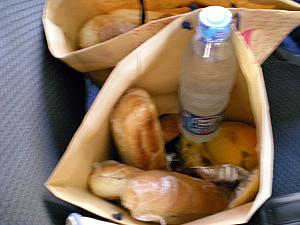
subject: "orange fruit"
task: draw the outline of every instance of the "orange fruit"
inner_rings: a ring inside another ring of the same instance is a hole
[[[253,169],[258,163],[257,159],[256,146],[257,142],[256,137],[256,129],[246,124],[238,122],[224,122],[221,127],[217,136],[207,143],[207,149],[209,153],[217,164],[231,164],[235,165],[240,166],[248,170]]]

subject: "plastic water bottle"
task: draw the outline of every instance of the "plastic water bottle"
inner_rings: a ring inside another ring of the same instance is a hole
[[[231,26],[232,14],[228,9],[218,6],[210,6],[202,10],[199,15],[199,23],[196,33],[187,50],[183,60],[181,75],[179,85],[180,117],[180,125],[184,136],[188,139],[198,142],[204,142],[208,141],[216,135],[220,124],[223,118],[223,113],[229,101],[232,88],[235,81],[236,67],[236,61],[230,37],[231,35]]]

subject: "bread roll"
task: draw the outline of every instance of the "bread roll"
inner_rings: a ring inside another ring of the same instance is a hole
[[[92,18],[83,25],[79,32],[79,48],[84,48],[92,46],[108,40],[112,38],[132,30],[141,24],[141,11],[138,9],[118,9],[113,11],[108,14],[99,15]],[[145,23],[155,20],[174,15],[184,11],[186,9],[181,9],[181,12],[179,9],[173,10],[171,8],[170,13],[168,13],[169,9],[164,12],[146,11]]]
[[[179,129],[178,126],[178,114],[165,114],[159,118],[161,126],[164,139],[165,143],[167,143],[175,138],[180,135]]]
[[[111,124],[113,136],[118,149],[118,152],[123,162],[127,164],[138,168],[147,170],[156,169],[166,169],[166,158],[162,133],[157,113],[156,108],[147,92],[141,89],[130,89],[119,101],[112,115]]]
[[[228,201],[226,192],[214,184],[209,182],[178,173],[165,171],[159,171],[147,171],[140,174],[131,179],[130,180],[121,197],[121,201],[124,206],[129,209],[133,217],[139,220],[146,221],[161,222],[161,224],[181,224],[211,214],[215,213],[226,208]]]
[[[110,161],[106,161],[99,163],[95,164],[94,169],[90,175],[89,184],[91,191],[96,195],[103,198],[108,199],[119,199],[121,194],[126,186],[128,179],[133,177],[142,172],[142,170],[122,164],[112,160],[108,160]]]
[[[108,40],[119,35],[127,32],[134,29],[139,25],[139,20],[135,19],[137,18],[130,19],[130,17],[124,17],[126,18],[111,15],[100,15],[93,18],[86,22],[82,27],[79,32],[79,48],[84,48],[92,46]]]

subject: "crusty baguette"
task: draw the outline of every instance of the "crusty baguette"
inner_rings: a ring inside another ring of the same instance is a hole
[[[141,173],[130,180],[121,197],[121,201],[124,206],[129,209],[133,217],[140,220],[158,222],[170,224],[180,224],[215,213],[226,208],[228,201],[227,193],[222,189],[212,183],[185,175],[173,172],[153,170],[144,172]]]
[[[123,162],[129,165],[142,169],[150,170],[153,169],[166,169],[166,158],[164,146],[164,142],[156,108],[151,99],[150,95],[145,91],[141,89],[131,89],[123,96],[117,104],[112,116],[111,125],[113,136],[118,149],[118,152]]]
[[[133,177],[142,172],[142,170],[111,160],[105,161],[100,163],[96,163],[92,172],[90,176],[89,182],[90,190],[96,195],[103,198],[108,199],[119,199],[123,191],[126,186],[128,179]]]

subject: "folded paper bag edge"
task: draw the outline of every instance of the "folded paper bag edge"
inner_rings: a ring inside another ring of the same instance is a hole
[[[249,203],[230,209],[225,210],[220,212],[203,218],[193,221],[187,223],[184,225],[227,225],[240,224],[247,223],[248,221],[247,217],[247,213],[251,208],[253,204],[253,202],[249,202]],[[223,215],[228,213],[232,215],[230,219],[222,220]],[[217,216],[219,222],[215,222]]]
[[[295,11],[300,10],[300,5],[297,3],[291,0],[260,0],[251,0],[251,2],[261,4],[275,4],[279,9],[286,10],[293,10]]]
[[[272,183],[273,171],[273,167],[274,147],[272,130],[268,100],[265,83],[263,77],[263,73],[261,68],[257,62],[252,52],[239,32],[235,32],[232,38],[237,38],[244,44],[244,48],[235,48],[236,52],[237,53],[244,56],[239,58],[249,57],[247,61],[240,62],[242,73],[249,73],[249,67],[256,71],[257,77],[251,77],[251,75],[246,78],[250,80],[248,80],[247,85],[249,90],[249,94],[250,102],[252,110],[257,102],[253,96],[259,93],[253,93],[258,89],[260,93],[259,94],[260,96],[259,101],[261,109],[260,115],[256,115],[254,118],[255,121],[260,120],[259,124],[261,124],[260,128],[262,133],[264,133],[265,138],[259,141],[261,144],[260,148],[265,149],[264,154],[268,155],[269,162],[267,165],[264,161],[264,168],[260,167],[260,181],[263,177],[267,176],[270,182],[260,182],[259,191],[247,216],[248,221],[251,217],[264,202],[271,196],[272,192]],[[262,117],[264,118],[255,118],[258,116]],[[261,160],[266,157],[261,156]],[[263,136],[258,134],[258,138],[259,137]],[[253,63],[250,66],[249,62]],[[256,89],[254,85],[257,85]],[[264,169],[266,171],[261,171]],[[259,164],[262,165],[262,163]]]
[[[82,191],[78,188],[55,186],[51,185],[47,187],[52,194],[58,198],[66,201],[81,208],[89,211],[95,214],[111,221],[116,222],[119,224],[130,225],[149,225],[141,221],[135,220],[137,219],[132,218],[127,210],[117,206],[105,200],[90,193],[83,193],[86,191]],[[112,216],[115,214],[122,214],[122,219],[120,220],[116,219]],[[79,196],[84,195],[84,199],[88,199],[88,201],[83,201]],[[93,202],[93,204],[89,203]]]

